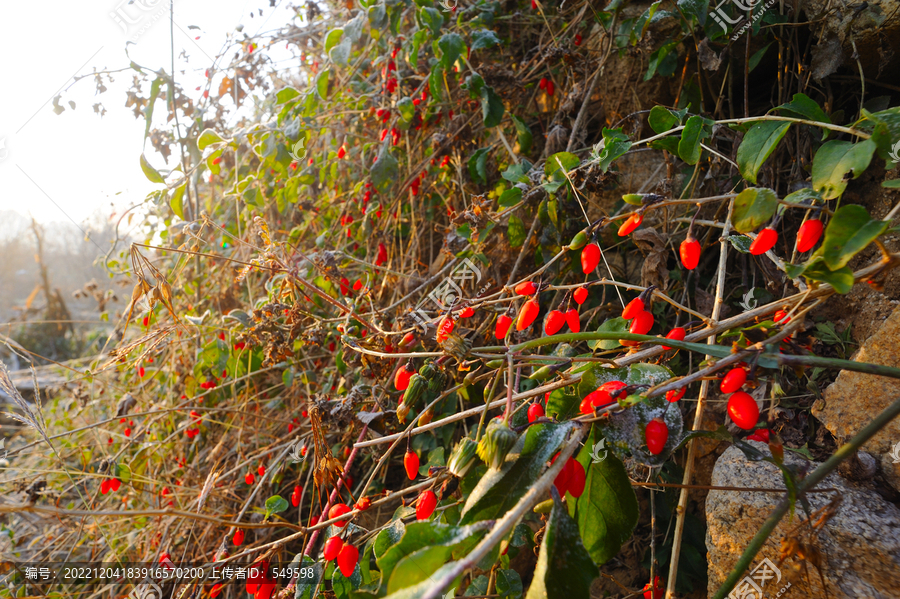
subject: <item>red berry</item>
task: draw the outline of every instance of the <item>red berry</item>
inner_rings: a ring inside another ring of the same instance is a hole
[[[775,323],[783,322],[784,325],[790,322],[791,318],[787,316],[787,312],[783,310],[779,310],[774,313],[773,319]]]
[[[545,319],[545,327],[544,325],[545,334],[550,335],[554,335],[559,332],[566,323],[566,316],[558,310],[552,310],[547,315]]]
[[[449,336],[452,332],[454,327],[454,322],[451,316],[448,315],[443,318],[438,327],[437,332],[436,339],[439,343],[445,341]]]
[[[635,214],[625,220],[618,230],[618,236],[623,237],[632,233],[642,222],[643,216],[639,214]]]
[[[387,249],[384,243],[379,243],[378,248],[377,255],[375,263],[376,266],[381,266],[387,259]]]
[[[342,159],[346,156],[346,151],[344,147],[342,146],[338,149],[337,155],[338,159]]]
[[[596,408],[601,408],[616,402],[618,397],[614,398],[612,394],[627,386],[626,383],[619,381],[610,381],[600,385],[597,389],[586,396],[585,400],[590,399],[590,405]],[[594,411],[592,407],[588,412]]]
[[[351,511],[351,508],[345,504],[339,503],[330,508],[328,515],[329,520],[336,518],[338,518]],[[343,519],[333,524],[339,528],[343,528],[347,523],[347,519]]]
[[[515,291],[518,295],[525,296],[529,296],[534,294],[537,290],[537,288],[533,282],[529,281],[526,281],[519,284],[515,287]]]
[[[342,539],[337,535],[328,539],[325,543],[323,551],[325,561],[331,561],[338,557],[339,554],[344,545]]]
[[[647,446],[651,454],[656,455],[662,452],[668,439],[669,433],[667,426],[660,418],[652,419],[646,426],[645,431]]]
[[[350,284],[348,278],[340,278],[340,291],[341,295],[346,296],[350,293]]]
[[[545,413],[544,409],[540,403],[532,403],[529,407],[527,413],[529,423],[532,423],[538,419],[544,417]]]
[[[762,442],[769,443],[770,439],[770,430],[763,428],[757,430],[746,438],[749,440],[753,440]]]
[[[243,543],[245,534],[242,529],[237,529],[234,534],[232,541],[235,546],[239,546]]]
[[[120,488],[121,482],[120,480],[116,478],[112,478],[110,481],[110,485],[109,486],[111,491],[115,492],[116,491]]]
[[[396,372],[394,380],[395,388],[399,391],[403,391],[407,389],[411,378],[415,373],[415,370],[408,370],[406,364]]]
[[[359,553],[358,549],[349,543],[345,543],[337,557],[337,563],[340,570],[344,577],[349,578],[353,573],[359,560]]]
[[[141,377],[141,378],[145,376],[145,369],[142,365],[138,370],[139,377]]]
[[[684,267],[688,270],[692,270],[696,268],[699,263],[701,252],[701,246],[698,240],[692,237],[689,237],[681,243],[679,249],[680,258]]]
[[[644,599],[662,599],[665,595],[665,583],[661,582],[658,576],[654,578],[653,589],[650,588],[652,584],[647,583],[644,588]]]
[[[368,510],[371,506],[371,499],[368,497],[363,497],[358,500],[354,506],[354,509],[361,510],[359,511],[364,511]]]
[[[581,255],[581,262],[583,273],[587,274],[594,271],[600,261],[601,255],[601,251],[599,245],[596,243],[590,243],[583,248]]]
[[[583,414],[589,414],[593,413],[592,394],[588,394],[588,395],[584,397],[580,404],[580,412]]]
[[[265,474],[266,470],[265,466],[261,465],[260,465],[257,470],[258,474],[261,476],[263,476]]]
[[[573,497],[578,498],[582,495],[585,487],[586,477],[586,473],[583,466],[576,460],[572,458],[569,458],[569,463],[570,473],[567,490]]]
[[[542,77],[539,82],[539,88],[543,90],[544,89],[546,88],[547,84],[547,79]],[[533,3],[532,8],[534,8],[534,4]]]
[[[573,308],[566,312],[565,316],[569,329],[574,333],[580,332],[580,316],[577,309]]]
[[[728,401],[727,408],[728,415],[737,426],[745,430],[751,430],[756,424],[759,417],[759,408],[755,400],[747,392],[738,391],[731,395]]]
[[[646,311],[642,311],[635,316],[628,331],[634,334],[648,334],[654,323],[654,318],[651,312]]]
[[[746,371],[742,368],[738,367],[731,370],[724,376],[720,384],[720,391],[723,393],[732,393],[739,390],[746,381],[747,375]]]
[[[574,44],[579,47],[582,42],[582,38],[583,39],[581,34],[576,34],[574,37]]]
[[[582,305],[588,297],[588,289],[584,287],[580,287],[573,292],[573,298],[578,305]]]
[[[516,327],[518,331],[524,330],[531,326],[536,319],[540,310],[539,303],[534,299],[526,301],[520,310],[517,321]]]
[[[565,465],[554,480],[554,483],[561,497],[564,497],[569,488],[569,484],[572,474],[572,470],[571,461],[567,461]],[[559,455],[558,453],[551,462],[552,465],[555,462]]]
[[[130,437],[132,430],[131,428],[125,428],[124,433],[126,437]]]
[[[301,499],[302,491],[302,486],[296,485],[292,493],[291,500],[293,506],[298,507]]]
[[[810,250],[817,244],[823,232],[823,225],[821,221],[817,219],[809,219],[802,224],[798,231],[797,238],[797,251],[802,253]]]
[[[501,314],[498,318],[496,323],[495,334],[495,339],[504,339],[509,329],[512,322],[512,318],[506,314]]]
[[[555,86],[554,82],[550,79],[548,79],[546,89],[547,94],[552,97],[554,94],[555,90]]]
[[[474,315],[474,313],[475,313],[473,308],[469,306],[468,306],[462,310],[459,315],[460,318],[468,318]]]
[[[680,388],[682,389],[671,390],[666,393],[666,397],[667,401],[671,402],[675,402],[681,399],[684,395],[686,391],[686,387]]]
[[[637,315],[645,310],[644,302],[639,298],[635,298],[626,305],[621,314],[621,317],[626,320],[633,320]]]
[[[245,476],[245,480],[246,484],[251,485],[255,482],[255,477],[252,472],[248,472]]]
[[[430,489],[421,493],[418,498],[416,504],[416,518],[419,520],[424,520],[429,518],[433,513],[437,504],[437,495]]]
[[[679,341],[683,341],[685,339],[686,331],[683,327],[674,327],[666,336],[665,338]],[[666,346],[662,346],[664,350],[669,350],[673,348]]]
[[[414,452],[408,450],[404,457],[404,467],[408,477],[410,480],[414,480],[417,476],[420,465],[420,461],[419,456]]]
[[[109,492],[110,488],[110,479],[104,479],[101,483],[100,488],[101,494],[105,495]]]
[[[753,255],[761,255],[773,248],[777,241],[778,235],[774,229],[767,227],[760,232],[750,246],[750,253]]]

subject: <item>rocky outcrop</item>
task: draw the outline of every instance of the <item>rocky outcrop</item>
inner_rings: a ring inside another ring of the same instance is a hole
[[[819,550],[821,574],[810,564],[791,557],[779,565],[779,555],[782,539],[808,529],[798,526],[806,516],[798,504],[792,520],[786,515],[754,560],[748,576],[756,569],[755,582],[767,597],[776,597],[785,586],[791,586],[782,596],[797,599],[803,597],[860,598],[900,598],[900,510],[873,491],[859,489],[833,473],[818,488],[835,488],[842,499],[834,515],[813,537],[813,544],[806,538],[800,538]],[[753,537],[784,495],[780,493],[711,491],[706,502],[710,597],[721,584]],[[749,462],[737,448],[731,447],[717,460],[711,483],[716,486],[784,488],[781,472],[770,462]],[[808,493],[812,511],[827,506],[837,494],[833,492]],[[788,452],[786,461],[800,466],[804,460]],[[763,580],[761,566],[778,568],[769,572],[770,578]],[[806,463],[810,471],[819,464]],[[765,444],[752,442],[766,451]],[[822,589],[822,577],[827,588]]]

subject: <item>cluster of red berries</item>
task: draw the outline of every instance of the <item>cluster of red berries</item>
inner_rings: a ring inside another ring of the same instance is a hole
[[[554,96],[555,90],[555,85],[552,79],[546,78],[541,78],[539,82],[539,88],[543,90],[550,96]]]
[[[344,541],[337,535],[328,539],[325,543],[323,551],[325,561],[337,560],[337,564],[342,574],[348,578],[353,574],[359,559],[359,552],[357,548],[351,544]]]
[[[107,478],[102,481],[100,487],[100,492],[104,495],[110,492],[115,492],[119,490],[121,483],[122,482],[118,479],[114,477],[112,478]]]
[[[300,485],[296,485],[293,490],[291,497],[291,502],[294,507],[298,507],[299,506],[302,494],[302,488]]]
[[[377,254],[375,262],[375,266],[380,266],[387,261],[387,249],[384,243],[380,242],[378,245]]]
[[[121,418],[119,422],[124,425],[127,421],[127,425],[123,432],[126,437],[130,437],[132,431],[132,427],[134,427],[134,422],[125,418]]]
[[[641,296],[630,301],[622,311],[621,316],[623,319],[632,321],[629,327],[629,333],[644,335],[650,331],[654,323],[654,317],[651,312],[646,309],[650,307]],[[639,345],[639,342],[624,340],[620,340],[621,345],[632,346]]]
[[[393,74],[396,70],[396,65],[394,60],[389,60],[387,64],[382,69],[382,75],[385,79],[385,89],[386,93],[391,94],[397,89],[398,85],[397,79]]]
[[[728,400],[727,411],[733,422],[740,428],[751,431],[759,419],[759,408],[754,398],[744,391],[740,391],[747,379],[747,372],[740,366],[729,371],[723,378],[720,384],[720,392],[731,395]]]

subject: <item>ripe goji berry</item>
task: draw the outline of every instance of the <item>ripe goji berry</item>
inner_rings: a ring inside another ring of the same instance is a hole
[[[407,476],[410,480],[414,480],[417,476],[420,465],[420,461],[419,457],[415,452],[407,451],[404,457],[404,466]]]
[[[521,331],[531,326],[538,316],[540,309],[538,302],[534,299],[532,299],[525,302],[520,310],[516,326],[517,330]]]
[[[660,418],[656,418],[647,423],[645,430],[645,434],[647,446],[651,454],[656,455],[662,452],[668,439],[669,433],[667,426]]]
[[[701,253],[701,246],[698,240],[690,236],[680,244],[679,251],[682,264],[688,270],[693,270],[698,266]]]
[[[583,273],[586,274],[593,272],[599,263],[601,256],[601,251],[599,245],[596,243],[591,243],[582,248],[581,258],[581,262]]]
[[[350,578],[354,571],[358,562],[359,557],[359,553],[358,549],[349,543],[345,543],[337,557],[337,563],[340,570],[345,578]]]
[[[550,335],[554,335],[559,332],[566,323],[566,316],[558,310],[552,310],[547,315],[545,319],[545,327],[544,325],[545,334]]]
[[[544,416],[545,414],[543,406],[539,403],[535,402],[530,405],[527,412],[528,420],[529,423],[532,423],[536,420]]]
[[[778,239],[778,234],[774,229],[767,227],[760,232],[751,244],[749,250],[752,255],[760,255],[765,253],[774,247]]]
[[[424,520],[429,518],[433,513],[437,504],[437,495],[430,489],[422,492],[419,496],[416,503],[416,514],[417,520]]]
[[[739,390],[746,381],[747,373],[743,368],[734,368],[727,373],[723,378],[720,384],[720,391],[723,393],[732,393]]]
[[[799,228],[797,236],[797,251],[802,253],[810,250],[817,244],[822,235],[824,227],[822,221],[818,219],[808,219]]]
[[[587,298],[589,293],[587,288],[583,287],[580,287],[573,292],[573,298],[575,302],[579,305],[583,304]]]
[[[504,339],[512,323],[512,318],[506,314],[501,314],[498,318],[496,323],[495,332],[495,339]]]
[[[729,416],[738,427],[747,430],[752,429],[757,423],[759,416],[759,408],[755,400],[747,392],[739,391],[732,394],[727,403],[727,411]]]

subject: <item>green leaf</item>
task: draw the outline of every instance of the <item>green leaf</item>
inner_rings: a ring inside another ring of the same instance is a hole
[[[553,506],[545,530],[537,563],[535,567],[533,580],[525,599],[573,599],[590,597],[590,588],[593,581],[599,574],[596,566],[582,543],[577,525],[567,513],[554,488],[552,492],[554,499]]]
[[[648,117],[648,122],[655,133],[659,134],[664,133],[680,125],[680,120],[675,112],[663,106],[654,106],[651,110]]]
[[[638,520],[638,503],[627,473],[623,464],[613,453],[604,448],[605,440],[597,428],[593,427],[589,437],[577,458],[587,472],[584,493],[570,505],[570,513],[573,512],[583,542],[594,563],[600,566],[616,555],[623,544],[630,538]]]
[[[580,164],[580,159],[574,154],[567,152],[559,152],[552,155],[546,160],[544,169],[545,175],[549,176],[562,169],[567,173],[568,172],[576,167]]]
[[[892,179],[894,180],[882,181],[882,187],[896,189],[900,188],[900,179]]]
[[[629,455],[640,463],[651,466],[661,466],[680,443],[683,430],[683,422],[680,410],[670,409],[670,404],[662,395],[651,398],[642,398],[624,411],[612,413],[609,418],[598,425],[612,450],[621,457]],[[650,453],[646,446],[645,430],[648,423],[655,418],[661,418],[670,432],[662,453],[654,455]],[[630,396],[630,401],[640,396]],[[660,382],[661,375],[654,379]]]
[[[431,31],[434,36],[438,35],[442,26],[443,26],[444,20],[443,16],[437,9],[430,7],[425,7],[420,13],[420,18]]]
[[[822,247],[824,262],[830,270],[835,271],[846,265],[853,257],[864,249],[886,230],[890,224],[886,221],[872,219],[864,207],[856,205],[844,205],[836,211],[825,230]]]
[[[700,143],[705,139],[711,135],[712,127],[714,121],[695,115],[688,118],[678,146],[678,154],[680,158],[690,165],[694,165],[699,161],[701,153]]]
[[[150,130],[152,120],[152,116],[155,102],[159,94],[160,86],[163,81],[161,78],[156,78],[151,84],[151,88],[147,106],[145,109],[145,127],[144,140],[148,137]]]
[[[828,116],[814,100],[802,93],[798,93],[793,96],[792,101],[784,104],[775,109],[783,112],[788,116],[792,116],[806,120],[821,122],[830,124],[831,120]],[[828,129],[823,129],[822,141],[827,138],[830,132]]]
[[[806,265],[803,271],[803,276],[809,279],[824,282],[830,284],[839,294],[845,294],[850,291],[854,283],[854,278],[852,270],[847,266],[842,267],[834,270],[829,269],[822,258],[816,258],[810,263]]]
[[[790,127],[791,122],[771,121],[760,121],[753,124],[745,135],[737,151],[736,160],[742,176],[747,180],[755,184],[757,180],[757,175],[764,162],[773,152]]]
[[[437,101],[441,101],[443,97],[443,77],[444,71],[440,63],[436,62],[433,66],[429,75],[429,87],[432,97]]]
[[[481,103],[483,115],[483,123],[485,127],[490,128],[498,125],[502,120],[505,109],[501,98],[497,95],[492,87],[484,85],[481,90]]]
[[[500,174],[505,179],[513,183],[521,183],[528,184],[530,181],[528,174],[533,166],[526,159],[516,164],[511,165]]]
[[[728,235],[725,239],[730,242],[735,249],[740,252],[745,254],[750,252],[750,245],[752,244],[752,240],[748,236],[742,235]]]
[[[754,187],[745,189],[734,200],[734,208],[732,216],[732,223],[736,231],[740,233],[745,233],[756,230],[772,217],[778,205],[778,199],[776,193],[771,189]]]
[[[438,40],[438,46],[441,51],[441,62],[446,70],[451,70],[465,49],[465,44],[461,36],[456,33],[446,33]]]
[[[498,569],[496,572],[496,589],[501,599],[509,598],[517,599],[522,596],[523,587],[520,575],[515,570],[505,569]]]
[[[294,87],[286,87],[276,92],[276,104],[279,105],[283,104],[301,95]]]
[[[532,146],[533,140],[532,132],[526,123],[514,115],[510,114],[511,117],[515,125],[517,133],[517,137],[519,148],[519,154],[528,155]]]
[[[331,70],[329,69],[325,69],[316,76],[316,90],[320,98],[323,100],[327,100],[327,95]]]
[[[279,495],[274,495],[267,499],[265,503],[266,517],[267,518],[273,514],[282,512],[288,509],[289,505],[287,501]]]
[[[370,23],[370,27],[377,30],[383,28],[388,23],[386,7],[384,3],[379,3],[368,7],[367,12],[367,17]]]
[[[325,52],[328,53],[335,47],[339,44],[343,37],[343,29],[337,28],[332,30],[326,35],[325,42]]]
[[[525,241],[526,233],[524,225],[521,219],[514,214],[510,215],[507,231],[509,239],[509,244],[511,248],[521,247]]]
[[[415,113],[415,106],[412,100],[408,97],[405,97],[397,102],[397,108],[402,120],[408,123],[413,120]]]
[[[164,183],[164,179],[157,170],[153,168],[142,154],[140,158],[140,162],[141,168],[147,179],[154,183]]]
[[[895,107],[873,113],[863,110],[862,112],[868,122],[874,123],[871,140],[877,146],[879,157],[896,165],[900,161],[894,157],[900,155],[900,107]]]
[[[551,392],[546,404],[546,414],[550,417],[554,418],[559,421],[564,421],[577,414],[581,399],[579,396],[566,392],[566,388],[561,388]]]
[[[508,208],[515,205],[521,200],[523,192],[521,188],[517,187],[513,187],[504,191],[501,195],[498,201],[500,208]]]
[[[647,72],[644,77],[643,81],[648,81],[659,71],[660,75],[667,76],[671,75],[673,68],[678,64],[673,60],[678,55],[672,53],[681,42],[677,40],[673,40],[663,45],[656,50],[651,54]]]
[[[845,191],[849,178],[856,178],[868,167],[876,147],[875,143],[871,140],[865,140],[856,144],[845,141],[832,140],[822,145],[814,156],[812,168],[812,185],[815,190],[822,192],[823,198],[827,200],[839,197]]]
[[[771,44],[770,42],[764,46],[753,54],[748,62],[748,72],[752,72],[759,63],[766,53]]]
[[[492,47],[501,43],[495,32],[493,30],[483,29],[473,31],[472,36],[473,41],[470,50],[473,51]]]
[[[389,188],[393,182],[397,179],[399,173],[398,162],[391,153],[389,147],[390,139],[388,136],[383,144],[377,159],[370,170],[372,181],[376,188],[382,192]]]
[[[473,522],[498,518],[510,510],[531,487],[543,471],[546,464],[571,431],[573,425],[569,423],[543,423],[530,426],[519,438],[516,444],[508,454],[505,462],[501,469],[489,469],[470,494],[462,511],[461,524],[469,524]]]
[[[701,27],[706,25],[708,4],[707,0],[678,0],[677,5],[682,13],[694,18]]]
[[[184,219],[183,204],[183,198],[186,188],[186,183],[177,187],[173,192],[169,202],[173,213],[183,220]]]
[[[624,333],[629,331],[629,322],[620,317],[616,317],[603,322],[597,329],[598,332],[620,332]],[[621,346],[618,340],[612,339],[605,339],[603,340],[596,340],[588,341],[587,344],[593,351],[599,348],[605,350],[614,349]]]
[[[348,63],[352,47],[352,40],[348,37],[344,37],[339,44],[332,48],[330,52],[328,52],[329,57],[334,64],[340,66],[346,65]]]
[[[785,197],[783,201],[790,203],[801,203],[811,199],[814,203],[822,201],[822,197],[820,193],[810,188],[804,188],[791,193]]]
[[[628,136],[624,134],[620,128],[613,130],[608,129],[604,127],[602,131],[603,139],[602,141],[603,145],[602,150],[595,145],[594,150],[597,155],[597,160],[602,172],[606,173],[612,162],[626,153],[630,148],[632,144]]]
[[[486,164],[490,147],[477,149],[469,159],[467,164],[469,173],[472,180],[484,186],[487,182]]]

